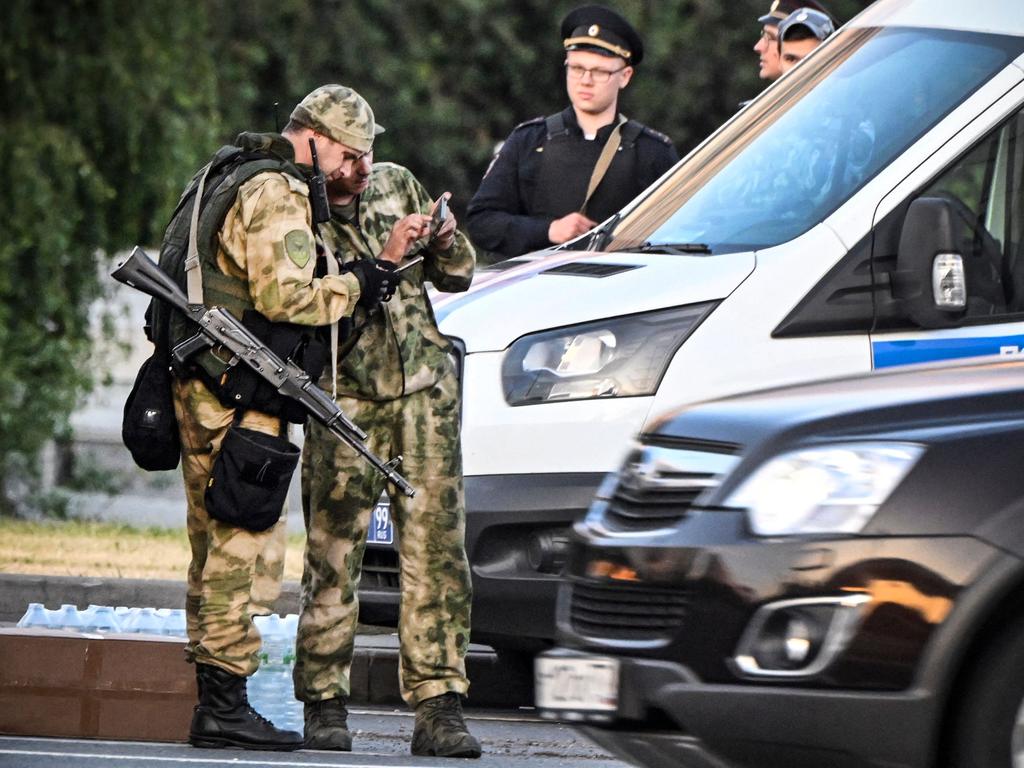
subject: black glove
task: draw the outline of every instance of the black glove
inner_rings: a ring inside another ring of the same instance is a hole
[[[360,259],[350,264],[348,270],[356,276],[360,286],[360,297],[357,304],[368,310],[380,303],[391,299],[397,287],[399,277],[395,270],[395,265],[388,261],[377,259]]]

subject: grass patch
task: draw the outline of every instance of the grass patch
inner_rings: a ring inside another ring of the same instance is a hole
[[[94,577],[110,577],[185,580],[190,554],[185,529],[136,528],[120,524],[72,520],[28,521],[0,517],[0,572],[17,574]],[[304,534],[289,534],[285,564],[285,578],[293,581],[301,577]]]

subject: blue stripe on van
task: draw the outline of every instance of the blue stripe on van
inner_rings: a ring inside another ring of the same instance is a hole
[[[932,362],[977,356],[1018,353],[1024,349],[1024,335],[927,339],[871,342],[875,369],[919,363]]]

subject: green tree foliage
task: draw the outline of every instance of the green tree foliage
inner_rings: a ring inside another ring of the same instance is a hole
[[[31,456],[60,429],[94,376],[90,369],[89,306],[102,292],[97,257],[155,237],[160,221],[180,191],[179,177],[206,152],[216,133],[212,58],[193,54],[193,35],[198,31],[195,14],[182,15],[178,3],[147,2],[143,5],[113,0],[73,1],[54,5],[27,0],[10,0],[0,12],[0,99],[5,112],[0,128],[0,211],[0,361],[0,477],[7,479],[14,456]],[[0,513],[10,504],[0,493]]]
[[[447,188],[454,192],[453,209],[461,216],[496,148],[518,122],[557,111],[567,106],[559,21],[583,0],[407,0],[400,4],[379,0],[264,0],[242,5],[218,0],[215,17],[222,20],[216,33],[225,37],[222,48],[230,53],[220,64],[226,87],[222,91],[226,126],[272,128],[272,102],[279,101],[283,120],[294,103],[319,84],[336,81],[353,86],[367,98],[387,132],[376,141],[376,159],[395,161],[412,168],[434,195]],[[622,101],[622,111],[672,136],[681,153],[687,152],[765,86],[757,77],[757,56],[752,50],[761,30],[756,18],[767,12],[771,0],[621,0],[612,4],[634,23],[645,39],[646,57]],[[841,22],[853,17],[869,0],[825,0]]]
[[[0,193],[0,360],[0,482],[7,476],[12,455],[30,456],[61,427],[96,373],[89,367],[88,309],[106,284],[100,268],[110,255],[138,243],[156,245],[182,187],[207,156],[242,130],[273,130],[275,100],[281,125],[300,97],[324,82],[351,84],[369,100],[387,131],[377,142],[376,159],[396,161],[413,169],[433,194],[451,189],[455,213],[461,217],[498,143],[521,121],[560,110],[566,103],[559,21],[579,0],[251,0],[242,4],[233,0],[64,0],[58,4],[9,0],[0,11],[0,102],[5,106],[0,131],[0,169],[6,182]],[[753,50],[769,0],[621,0],[614,4],[638,26],[648,52],[623,100],[622,111],[672,136],[681,153],[689,150],[761,89]],[[825,0],[841,22],[851,18],[868,0]]]

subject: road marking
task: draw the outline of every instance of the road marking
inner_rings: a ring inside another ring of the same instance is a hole
[[[98,753],[84,753],[28,750],[0,749],[0,755],[11,755],[122,761],[126,760],[171,763],[200,763],[205,765],[218,764],[237,766],[290,766],[294,768],[368,768],[372,763],[333,763],[257,760],[247,760],[236,758],[219,759],[211,757],[172,757],[137,755],[109,755]],[[399,756],[374,753],[358,753],[362,756],[370,758],[378,757],[395,758]],[[401,768],[436,768],[436,766],[425,766],[403,764]]]

